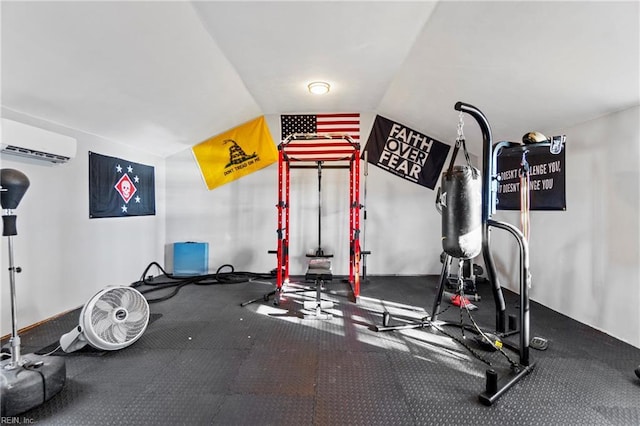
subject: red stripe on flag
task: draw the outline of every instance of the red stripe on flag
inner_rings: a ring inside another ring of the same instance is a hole
[[[335,114],[316,114],[316,117],[319,118],[336,117],[334,118],[345,117],[357,118],[359,119],[360,114],[358,113],[337,113]]]
[[[318,124],[317,126],[318,132],[324,132],[326,133],[331,132],[354,133],[358,133],[359,131],[359,127],[347,126],[321,126]]]
[[[349,120],[342,121],[336,120],[331,121],[317,120],[317,124],[328,125],[354,125],[359,126],[359,121]]]

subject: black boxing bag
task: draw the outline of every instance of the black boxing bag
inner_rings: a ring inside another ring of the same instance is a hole
[[[456,165],[442,174],[441,183],[441,193],[439,203],[441,207],[442,223],[442,244],[444,252],[455,258],[462,259],[470,259],[475,257],[481,252],[482,244],[482,184],[479,171],[467,165]]]

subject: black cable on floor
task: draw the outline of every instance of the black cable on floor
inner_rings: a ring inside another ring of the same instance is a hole
[[[139,290],[141,294],[145,295],[152,292],[173,288],[169,294],[153,299],[146,298],[148,303],[156,303],[167,300],[175,296],[183,287],[191,284],[200,285],[211,285],[234,284],[247,282],[257,278],[269,279],[273,278],[273,274],[246,272],[236,272],[233,266],[229,264],[225,264],[219,267],[214,274],[182,277],[177,277],[166,272],[161,265],[156,262],[151,262],[145,269],[141,276],[140,280],[133,283],[129,286],[136,288],[145,285],[153,288]],[[158,268],[166,278],[172,281],[155,282],[151,279],[147,278],[149,270],[154,266]],[[222,272],[224,269],[231,269],[227,272]]]
[[[464,332],[466,328],[481,336],[483,340],[506,358],[512,368],[518,368],[519,364],[512,359],[504,350],[501,345],[500,347],[486,335],[475,321],[468,306],[468,304],[465,300],[464,290],[460,289],[458,292],[461,302],[459,307],[460,317],[459,324],[454,325],[461,329],[462,339],[459,338],[444,330],[444,328],[433,323],[431,323],[434,328],[460,344],[472,354],[475,358],[489,366],[493,364],[465,342],[466,338]],[[463,310],[465,311],[472,324],[471,326],[464,323],[463,314]],[[451,307],[451,305],[438,314],[441,314]]]

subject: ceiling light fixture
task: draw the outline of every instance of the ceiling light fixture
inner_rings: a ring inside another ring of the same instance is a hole
[[[308,88],[309,92],[313,94],[320,95],[328,93],[330,89],[330,87],[329,83],[320,81],[315,81],[317,82],[312,82],[308,84]]]

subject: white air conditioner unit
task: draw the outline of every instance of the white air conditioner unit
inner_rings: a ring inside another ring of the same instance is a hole
[[[63,135],[4,118],[2,118],[2,128],[0,144],[0,153],[3,155],[11,155],[53,163],[65,163],[74,158],[76,154],[77,142],[75,138]]]

